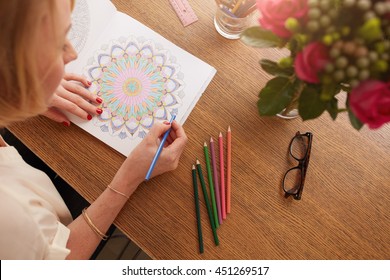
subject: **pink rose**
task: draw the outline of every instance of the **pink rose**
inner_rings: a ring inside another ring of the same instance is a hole
[[[298,53],[295,59],[294,65],[296,74],[301,80],[311,83],[319,83],[320,81],[318,75],[324,68],[329,60],[328,49],[326,46],[319,42],[311,43],[304,47],[302,51]]]
[[[385,123],[390,122],[390,83],[383,82],[374,80],[368,80],[363,82],[352,90],[349,95],[349,105],[352,111],[359,120],[364,123],[368,125],[370,129],[375,129],[380,127]]]
[[[306,18],[308,10],[308,0],[257,0],[257,6],[259,10],[261,15],[259,21],[261,26],[266,29],[271,31],[275,34],[283,38],[287,38],[291,36],[291,32],[285,28],[285,22],[289,17],[294,18],[298,20]]]

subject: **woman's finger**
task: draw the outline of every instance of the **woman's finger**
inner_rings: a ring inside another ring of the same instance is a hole
[[[57,122],[61,123],[66,126],[70,126],[70,122],[69,120],[63,113],[52,107],[46,111],[46,112],[41,115],[43,115],[52,120]]]
[[[65,73],[64,78],[65,80],[70,81],[76,81],[81,83],[86,87],[87,87],[91,86],[91,82],[85,77],[84,76],[73,73]]]
[[[98,104],[102,103],[102,100],[88,90],[78,84],[74,82],[64,81],[66,82],[61,83],[62,87],[71,93],[76,94],[96,104]]]
[[[92,115],[86,111],[82,109],[82,106],[80,106],[80,103],[84,102],[89,104],[90,106],[94,107],[86,101],[84,100],[80,97],[76,95],[80,100],[75,101],[71,101],[67,99],[60,96],[54,95],[51,101],[50,105],[64,111],[66,111],[79,117],[83,119],[90,120],[92,119]]]

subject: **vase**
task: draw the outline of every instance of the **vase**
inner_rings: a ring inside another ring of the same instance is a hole
[[[298,104],[297,100],[294,100],[288,105],[279,113],[275,115],[277,116],[284,119],[293,119],[299,117]]]
[[[299,115],[298,105],[299,103],[299,98],[303,89],[304,89],[304,85],[305,84],[301,83],[295,92],[290,102],[282,111],[275,115],[277,116],[284,119],[294,119],[298,117]]]
[[[296,108],[292,108],[288,106],[279,113],[275,115],[277,116],[284,119],[294,119],[298,117],[299,115],[298,109]]]

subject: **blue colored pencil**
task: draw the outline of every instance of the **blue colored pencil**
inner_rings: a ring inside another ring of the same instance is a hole
[[[150,167],[146,175],[145,179],[147,182],[150,178],[154,168],[162,150],[168,136],[171,130],[171,128],[169,128],[165,133],[158,148],[150,166]],[[176,117],[176,115],[172,115],[170,122],[172,124]]]

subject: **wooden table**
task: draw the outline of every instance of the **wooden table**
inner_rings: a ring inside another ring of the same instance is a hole
[[[163,175],[141,185],[114,223],[154,259],[390,259],[390,125],[374,132],[365,128],[358,132],[351,127],[346,114],[340,115],[334,123],[327,114],[315,120],[304,122],[298,119],[288,121],[273,117],[260,117],[257,112],[256,104],[258,93],[270,77],[261,70],[258,64],[260,58],[274,58],[281,55],[279,51],[253,49],[236,40],[226,40],[216,32],[213,23],[214,1],[189,1],[200,20],[184,29],[167,1],[141,1],[115,0],[115,4],[119,10],[127,13],[174,43],[215,67],[218,72],[184,125],[189,141],[178,168],[173,172]],[[9,128],[16,136],[89,201],[93,201],[105,188],[123,161],[123,156],[74,125],[68,128],[41,117],[37,117]],[[204,161],[202,143],[209,140],[210,136],[217,137],[220,131],[224,133],[230,124],[233,136],[232,212],[218,230],[220,246],[214,246],[203,196],[201,200],[201,208],[205,253],[200,255],[197,248],[197,236],[191,172],[191,166],[197,157]],[[302,132],[311,131],[314,135],[311,159],[301,202],[284,198],[281,183],[285,171],[294,164],[288,157],[288,144],[298,129]]]

